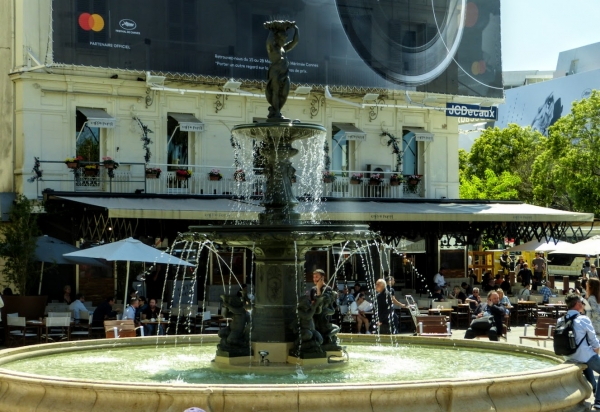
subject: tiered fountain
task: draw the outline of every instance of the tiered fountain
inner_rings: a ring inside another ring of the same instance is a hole
[[[355,226],[301,224],[290,187],[294,171],[289,160],[297,151],[291,143],[326,133],[322,126],[289,121],[280,115],[289,91],[286,54],[297,42],[297,28],[291,22],[270,22],[265,25],[270,31],[268,49],[271,63],[266,97],[271,105],[268,123],[235,126],[233,133],[238,138],[246,137],[261,140],[266,161],[266,189],[258,226],[193,227],[178,240],[205,242],[209,240],[227,246],[252,248],[256,256],[256,290],[249,338],[246,312],[232,296],[224,296],[225,303],[234,313],[234,324],[220,337],[203,335],[154,337],[57,343],[6,350],[0,356],[0,411],[150,411],[180,412],[193,405],[209,411],[385,411],[408,410],[454,411],[514,410],[523,411],[578,411],[591,391],[578,365],[561,363],[552,353],[544,350],[486,342],[422,338],[410,336],[343,335],[353,363],[351,367],[327,369],[332,358],[341,359],[342,350],[335,327],[327,322],[319,326],[323,341],[310,337],[312,316],[327,315],[332,294],[325,294],[313,304],[304,297],[304,269],[299,260],[309,248],[327,246],[349,240],[370,240],[376,236],[365,227]],[[295,27],[294,40],[286,43],[286,30]],[[292,374],[286,364],[299,368]],[[267,355],[270,367],[262,362]],[[216,360],[213,350],[218,342]]]

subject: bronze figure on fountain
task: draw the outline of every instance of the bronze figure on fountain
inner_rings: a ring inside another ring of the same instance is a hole
[[[290,89],[289,66],[289,62],[287,58],[287,53],[293,49],[297,44],[299,40],[299,30],[295,23],[290,21],[271,21],[264,23],[264,27],[270,31],[266,44],[269,59],[271,63],[268,70],[268,79],[265,93],[267,100],[270,104],[268,117],[268,121],[272,122],[289,121],[281,114],[281,110],[285,103],[289,94]],[[293,27],[295,31],[292,40],[286,43],[287,37],[287,30]]]

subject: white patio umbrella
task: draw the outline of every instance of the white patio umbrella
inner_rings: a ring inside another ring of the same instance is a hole
[[[124,305],[127,301],[127,298],[130,266],[130,262],[162,263],[172,265],[191,266],[195,265],[152,247],[146,245],[138,240],[130,238],[119,241],[71,253],[64,254],[67,257],[82,257],[101,258],[110,261],[124,261],[127,263],[126,278],[126,283],[124,299]]]
[[[567,242],[561,241],[555,242],[553,238],[550,238],[547,243],[545,240],[539,241],[535,239],[520,245],[512,247],[508,250],[513,251],[529,251],[533,250],[539,252],[544,252],[562,249],[562,248],[571,246],[571,244]]]
[[[598,235],[590,238],[563,248],[550,252],[550,254],[557,253],[577,255],[592,255],[596,256],[600,255],[600,235]]]

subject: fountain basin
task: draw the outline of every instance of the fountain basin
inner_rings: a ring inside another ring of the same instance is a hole
[[[467,379],[436,378],[409,382],[308,384],[201,384],[136,382],[134,372],[122,382],[40,376],[32,373],[17,372],[6,369],[3,365],[19,359],[41,357],[55,353],[78,352],[119,347],[163,347],[176,345],[184,349],[189,344],[214,345],[218,340],[217,336],[195,335],[122,339],[70,342],[23,347],[0,352],[0,411],[91,411],[96,412],[126,410],[131,411],[159,411],[180,412],[191,406],[201,407],[207,411],[236,411],[250,410],[273,411],[330,411],[334,410],[355,411],[397,411],[399,405],[406,405],[406,410],[465,411],[501,410],[514,411],[572,411],[585,410],[581,403],[591,395],[590,386],[582,375],[580,366],[572,364],[559,364],[560,360],[551,351],[501,343],[395,336],[393,341],[402,344],[459,348],[461,360],[468,368],[489,369],[489,378]],[[469,349],[493,350],[508,354],[519,353],[552,360],[558,364],[543,369],[500,375],[502,364],[480,364],[477,352],[468,353]],[[345,343],[376,343],[377,336],[340,335]],[[439,358],[439,363],[448,362],[443,358]],[[384,343],[390,338],[382,337]],[[91,369],[90,377],[96,372]]]

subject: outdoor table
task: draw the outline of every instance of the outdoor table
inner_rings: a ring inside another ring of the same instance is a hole
[[[27,320],[26,322],[26,326],[29,327],[35,327],[37,331],[38,341],[42,342],[41,341],[41,334],[46,325],[45,318],[42,321],[38,320]],[[70,327],[71,329],[75,324],[75,323],[71,318]]]
[[[538,305],[536,301],[518,301],[517,305],[521,306],[527,310],[527,316],[528,322],[532,322],[532,324],[535,320],[535,310],[537,306]]]
[[[558,319],[560,310],[565,310],[567,309],[567,305],[563,303],[564,304],[556,303],[548,303],[543,306],[549,309],[554,309],[555,313],[555,318]]]

